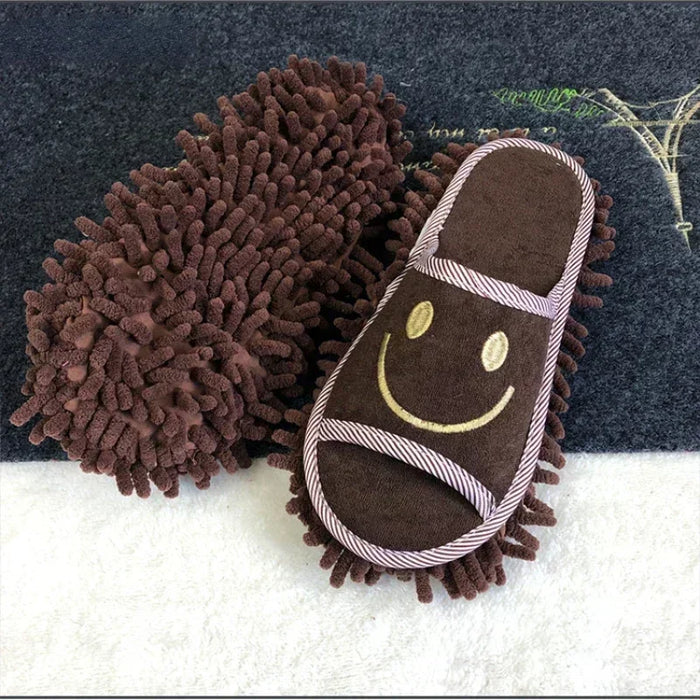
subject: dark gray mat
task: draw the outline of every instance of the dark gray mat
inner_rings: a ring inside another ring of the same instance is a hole
[[[409,107],[405,123],[417,145],[411,161],[426,160],[449,140],[477,140],[491,128],[530,127],[532,137],[545,141],[561,140],[566,150],[586,156],[588,169],[616,200],[611,222],[619,231],[617,252],[603,270],[616,277],[616,285],[604,293],[605,307],[582,317],[592,334],[573,386],[572,410],[565,418],[568,451],[690,450],[700,448],[699,241],[687,222],[700,226],[698,113],[691,117],[700,70],[697,42],[700,8],[697,4],[538,3],[520,4],[163,4],[0,4],[1,145],[0,216],[2,223],[2,414],[0,422],[1,459],[18,460],[64,456],[52,440],[35,449],[25,441],[29,430],[10,427],[7,416],[23,401],[19,391],[25,367],[22,291],[47,281],[39,265],[56,238],[80,238],[71,221],[79,215],[103,217],[102,197],[114,180],[127,181],[129,170],[147,161],[171,165],[181,157],[172,139],[180,128],[192,128],[191,115],[199,111],[216,114],[215,98],[243,90],[259,71],[282,65],[291,51],[320,60],[337,53],[344,60],[364,60]],[[674,154],[675,133],[687,121]]]

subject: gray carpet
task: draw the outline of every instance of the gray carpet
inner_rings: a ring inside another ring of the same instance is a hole
[[[3,250],[0,313],[3,329],[0,352],[3,373],[0,458],[13,461],[64,456],[52,440],[35,449],[27,441],[28,429],[12,428],[7,417],[23,401],[19,391],[25,369],[22,291],[47,281],[39,265],[57,238],[80,239],[71,221],[78,216],[103,217],[102,197],[115,180],[127,181],[129,170],[147,161],[165,165],[181,158],[173,139],[179,128],[192,128],[191,115],[199,111],[216,114],[216,97],[241,91],[259,71],[282,65],[290,52],[321,60],[335,53],[345,60],[364,60],[409,107],[405,123],[417,148],[408,160],[425,161],[450,138],[458,141],[483,139],[489,128],[529,127],[532,138],[562,142],[566,150],[586,156],[588,170],[616,200],[611,222],[618,230],[618,250],[602,270],[616,277],[616,285],[604,293],[605,308],[580,316],[591,332],[579,373],[574,377],[571,410],[565,417],[566,451],[700,450],[699,241],[689,222],[700,228],[699,112],[692,116],[700,68],[697,45],[700,5],[679,3],[375,4],[9,4],[0,5],[1,156],[0,211]],[[677,152],[673,151],[676,135],[685,120]]]

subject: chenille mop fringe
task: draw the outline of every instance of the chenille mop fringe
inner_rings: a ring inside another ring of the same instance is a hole
[[[29,437],[34,445],[52,437],[85,471],[113,476],[121,493],[148,497],[152,483],[169,498],[177,495],[180,475],[188,474],[201,489],[222,466],[230,473],[251,463],[245,442],[265,441],[303,390],[304,376],[317,357],[318,340],[337,318],[353,312],[352,302],[367,288],[378,283],[385,266],[364,248],[364,237],[372,235],[371,221],[396,214],[395,194],[404,177],[400,165],[411,146],[400,133],[404,109],[392,94],[384,94],[380,75],[368,82],[366,67],[330,59],[326,66],[291,55],[287,69],[260,73],[244,93],[218,99],[219,124],[200,113],[193,117],[201,135],[181,131],[176,139],[185,156],[175,168],[147,164],[130,173],[131,187],[117,181],[104,200],[109,213],[100,224],[82,216],[74,222],[85,238],[81,241],[57,240],[54,246],[63,259],[47,258],[42,266],[52,281],[25,294],[30,366],[22,392],[29,398],[10,418],[19,427],[39,415]]]

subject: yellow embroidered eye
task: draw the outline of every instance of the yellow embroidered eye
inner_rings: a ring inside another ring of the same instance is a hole
[[[485,370],[488,372],[494,371],[502,366],[506,358],[509,347],[509,343],[506,334],[502,331],[497,331],[491,335],[484,343],[481,354],[481,360]]]
[[[427,331],[432,322],[434,314],[434,309],[431,301],[421,301],[412,310],[408,318],[406,325],[406,334],[409,339],[414,339],[419,337]]]

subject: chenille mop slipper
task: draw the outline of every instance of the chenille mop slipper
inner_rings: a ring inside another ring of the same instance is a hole
[[[54,438],[84,471],[113,476],[121,493],[148,497],[152,483],[169,498],[177,495],[180,476],[188,475],[199,488],[206,488],[221,466],[228,472],[250,465],[249,444],[265,441],[301,392],[308,365],[316,360],[317,340],[367,284],[378,280],[383,265],[364,248],[369,222],[396,209],[392,197],[403,179],[400,164],[411,147],[400,131],[404,107],[384,89],[380,75],[368,80],[366,65],[329,60],[326,66],[291,55],[287,69],[261,72],[244,93],[218,99],[220,124],[199,113],[194,119],[202,134],[181,131],[176,138],[185,155],[175,167],[160,168],[148,163],[130,173],[132,188],[118,181],[104,199],[110,214],[100,222],[81,217],[75,220],[83,241],[57,240],[54,248],[64,259],[47,258],[43,266],[52,281],[25,294],[30,367],[22,390],[28,400],[13,413],[11,423],[21,426],[38,416],[28,438],[34,444]]]
[[[568,315],[573,298],[585,298],[576,287],[594,256],[589,245],[590,234],[603,224],[611,202],[601,201],[579,163],[558,149],[526,139],[507,138],[478,147],[460,165],[423,228],[400,274],[389,284],[376,309],[325,382],[308,419],[303,446],[303,481],[314,512],[303,512],[298,502],[291,505],[310,526],[310,544],[326,543],[326,558],[341,582],[349,570],[353,579],[373,583],[384,571],[415,580],[420,600],[430,600],[429,573],[440,579],[452,596],[474,597],[477,591],[504,580],[500,559],[508,549],[507,534],[530,544],[537,541],[512,520],[525,504],[533,524],[551,524],[551,511],[533,496],[532,483],[540,469],[537,458],[551,456],[556,467],[561,454],[549,449],[545,429],[559,422],[552,410],[554,383],[561,388],[562,347],[571,347],[576,324]],[[605,226],[599,237],[610,238],[615,232]],[[609,256],[611,241],[598,258]],[[291,459],[280,456],[277,467]]]

